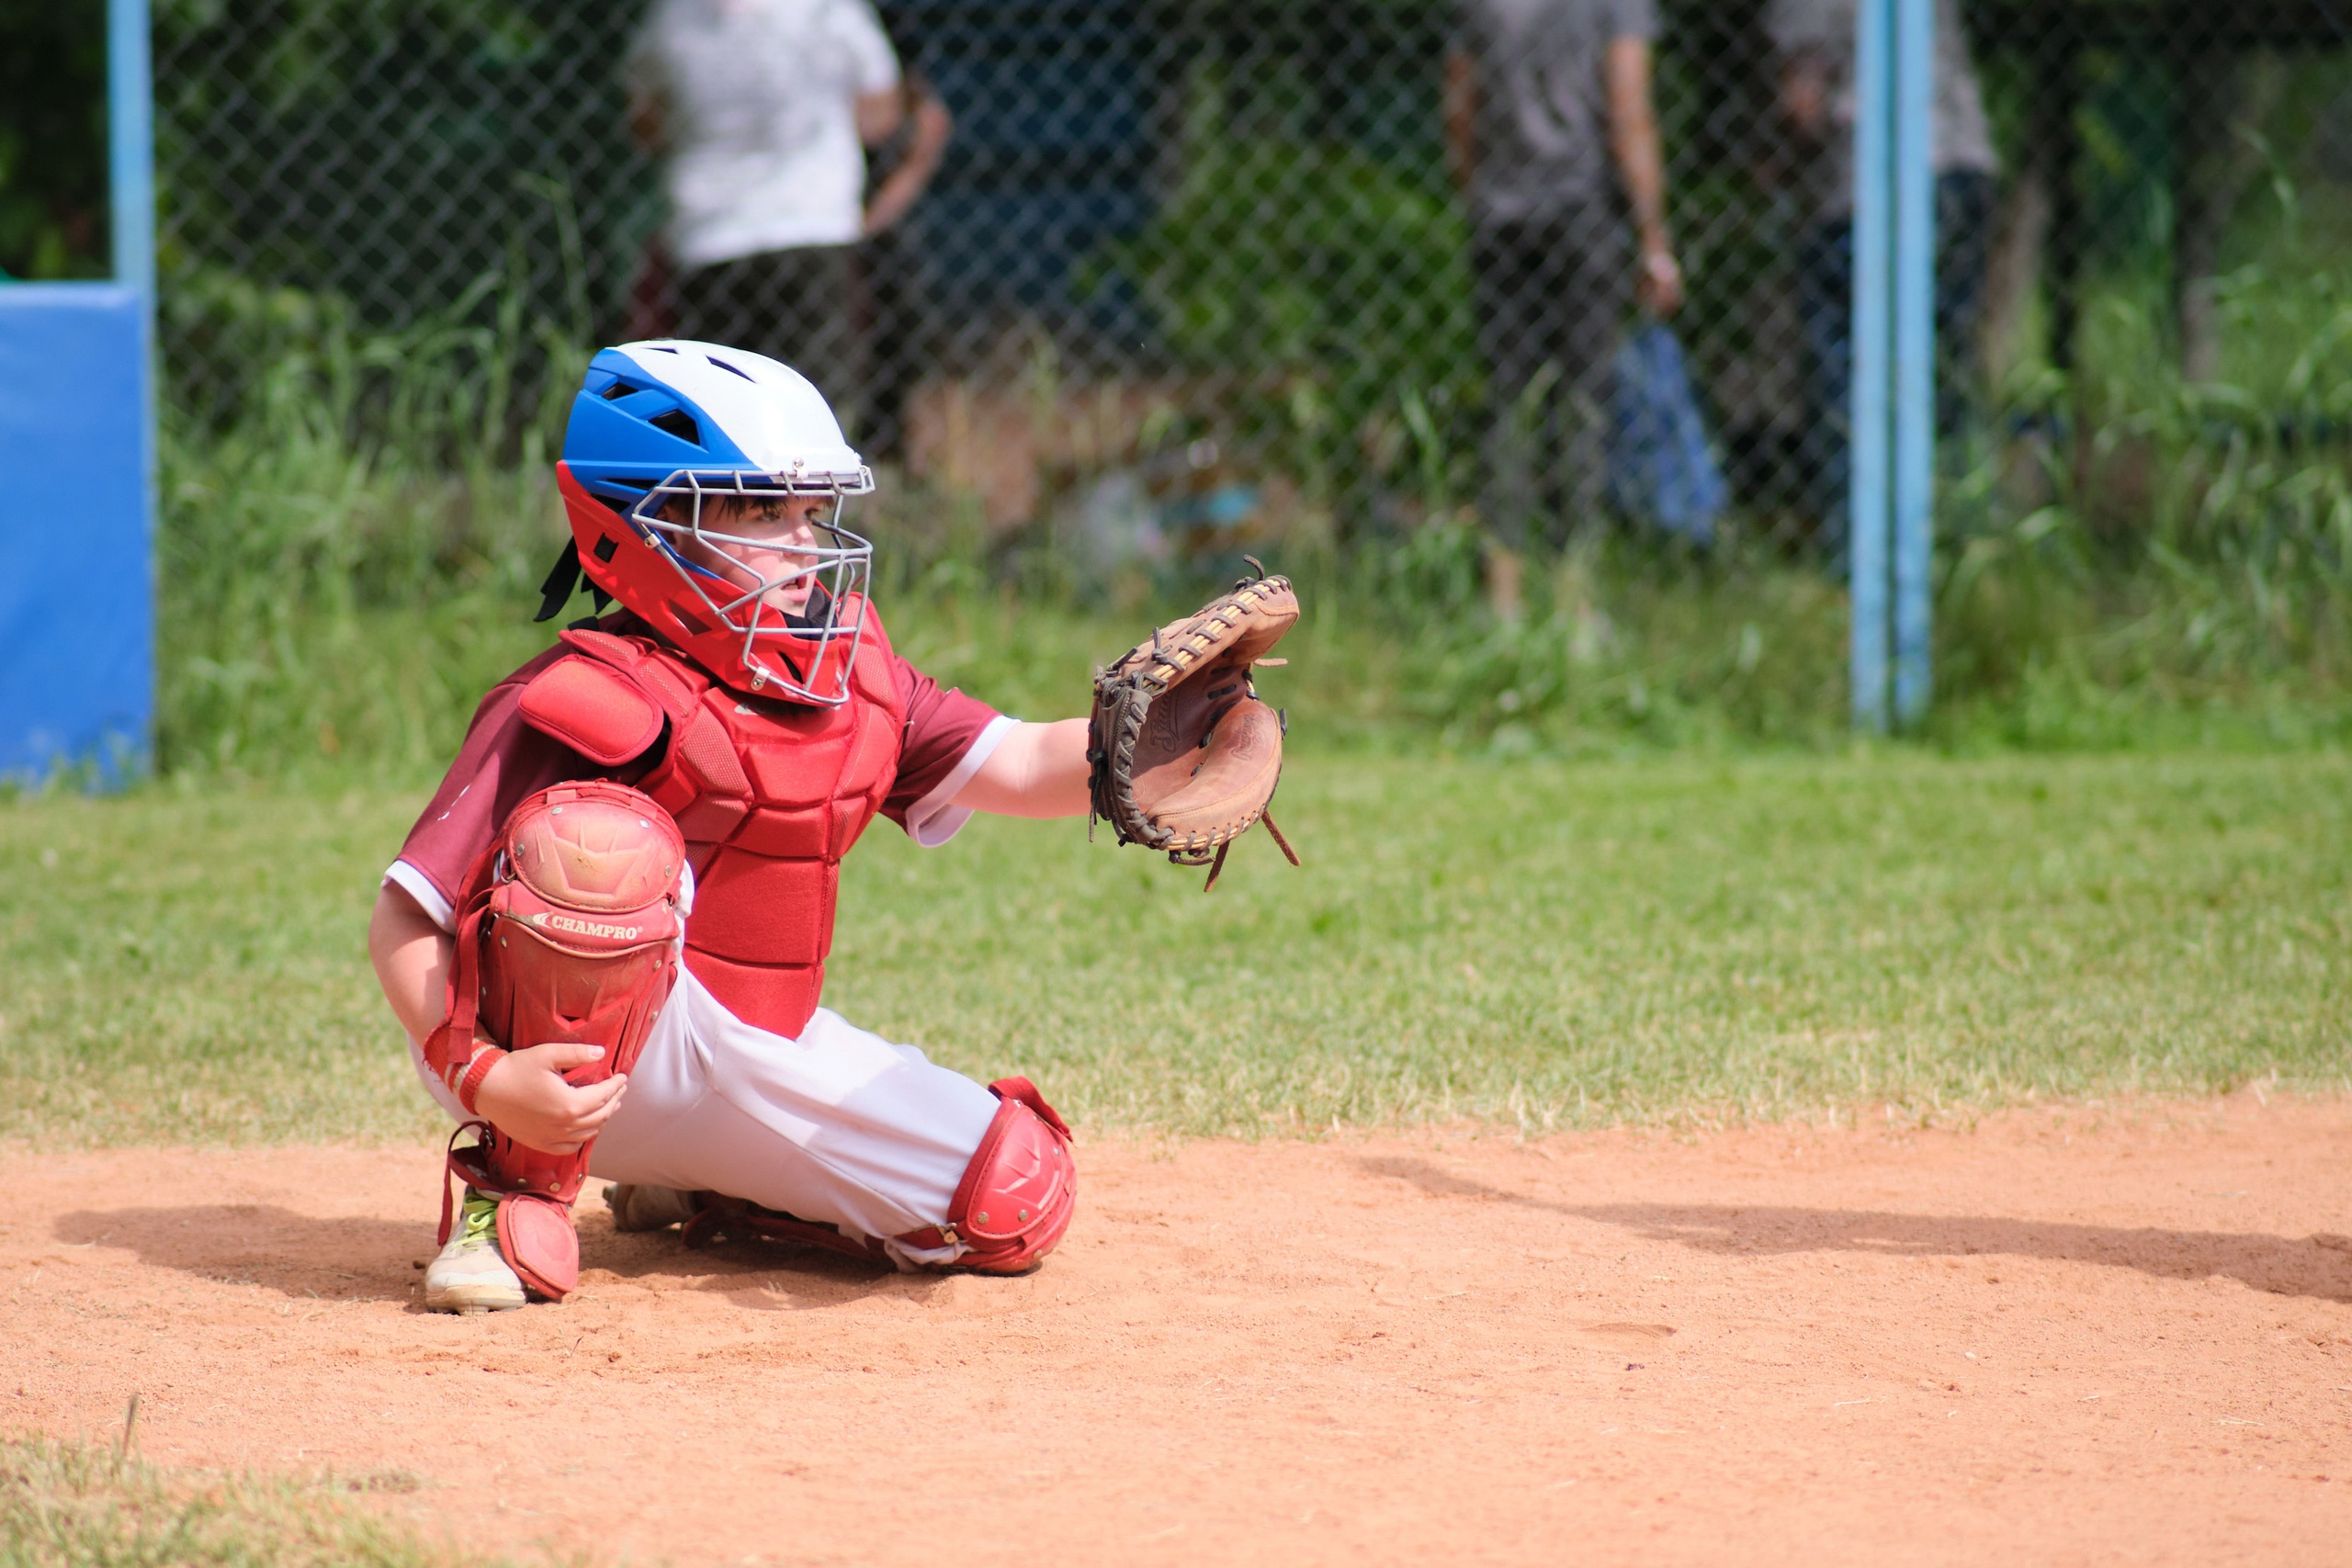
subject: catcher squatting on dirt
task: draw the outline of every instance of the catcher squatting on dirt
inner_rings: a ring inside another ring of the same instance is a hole
[[[846,502],[873,483],[820,393],[789,367],[751,353],[678,340],[629,344],[597,355],[576,398],[557,473],[573,537],[548,580],[540,620],[556,616],[584,576],[600,609],[488,693],[452,767],[385,875],[370,931],[371,957],[429,1091],[474,1140],[449,1156],[462,1201],[444,1184],[441,1244],[424,1285],[429,1308],[477,1313],[564,1298],[579,1278],[571,1205],[594,1174],[624,1231],[683,1225],[689,1243],[726,1231],[825,1247],[906,1268],[1021,1272],[1053,1249],[1075,1211],[1069,1129],[1026,1077],[982,1086],[819,1007],[842,856],[877,813],[929,848],[946,844],[977,809],[1036,818],[1091,814],[1182,864],[1209,863],[1263,816],[1280,773],[1282,721],[1255,696],[1250,671],[1296,619],[1295,597],[1281,578],[1246,583],[1136,648],[1098,677],[1092,718],[1024,725],[933,682],[895,653],[867,592],[872,545],[844,526]]]

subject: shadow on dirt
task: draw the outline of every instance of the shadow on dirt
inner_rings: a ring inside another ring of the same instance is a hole
[[[266,1204],[215,1204],[72,1212],[57,1217],[52,1232],[60,1242],[127,1249],[146,1265],[175,1269],[218,1284],[257,1287],[291,1298],[402,1303],[420,1311],[421,1264],[435,1253],[435,1217],[402,1223],[366,1216],[322,1217]],[[614,1232],[601,1206],[588,1201],[581,1209],[582,1279],[604,1276],[723,1292],[754,1310],[809,1310],[877,1292],[920,1296],[936,1277],[908,1277],[847,1258],[763,1243],[729,1243],[703,1250],[687,1250],[673,1231],[624,1235]],[[789,1283],[784,1292],[758,1289],[763,1283]]]
[[[1405,1181],[1432,1195],[1508,1202],[1632,1230],[1646,1237],[1730,1257],[1839,1251],[1921,1258],[1997,1255],[2129,1269],[2158,1278],[2198,1280],[2219,1275],[2269,1293],[2352,1302],[2352,1242],[2334,1236],[2296,1239],[2253,1234],[2116,1227],[1995,1217],[1781,1207],[1625,1203],[1580,1205],[1555,1202],[1484,1185],[1412,1157],[1366,1156],[1356,1163],[1368,1175]]]

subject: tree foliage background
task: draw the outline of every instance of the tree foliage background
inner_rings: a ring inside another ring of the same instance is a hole
[[[19,278],[44,279],[104,276],[108,264],[105,0],[0,0],[0,273]]]

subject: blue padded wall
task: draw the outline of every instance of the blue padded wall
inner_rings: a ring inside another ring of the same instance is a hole
[[[144,767],[150,753],[153,697],[153,621],[144,326],[138,291],[113,284],[0,284],[0,778],[39,778],[68,764],[95,763],[108,781]]]

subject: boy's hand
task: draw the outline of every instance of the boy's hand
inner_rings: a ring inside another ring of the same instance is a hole
[[[602,1046],[573,1043],[551,1043],[509,1053],[488,1069],[474,1097],[479,1114],[503,1134],[530,1148],[557,1155],[575,1153],[594,1135],[618,1107],[627,1085],[626,1075],[616,1075],[585,1087],[574,1087],[561,1076],[570,1070],[597,1062],[605,1054]]]

